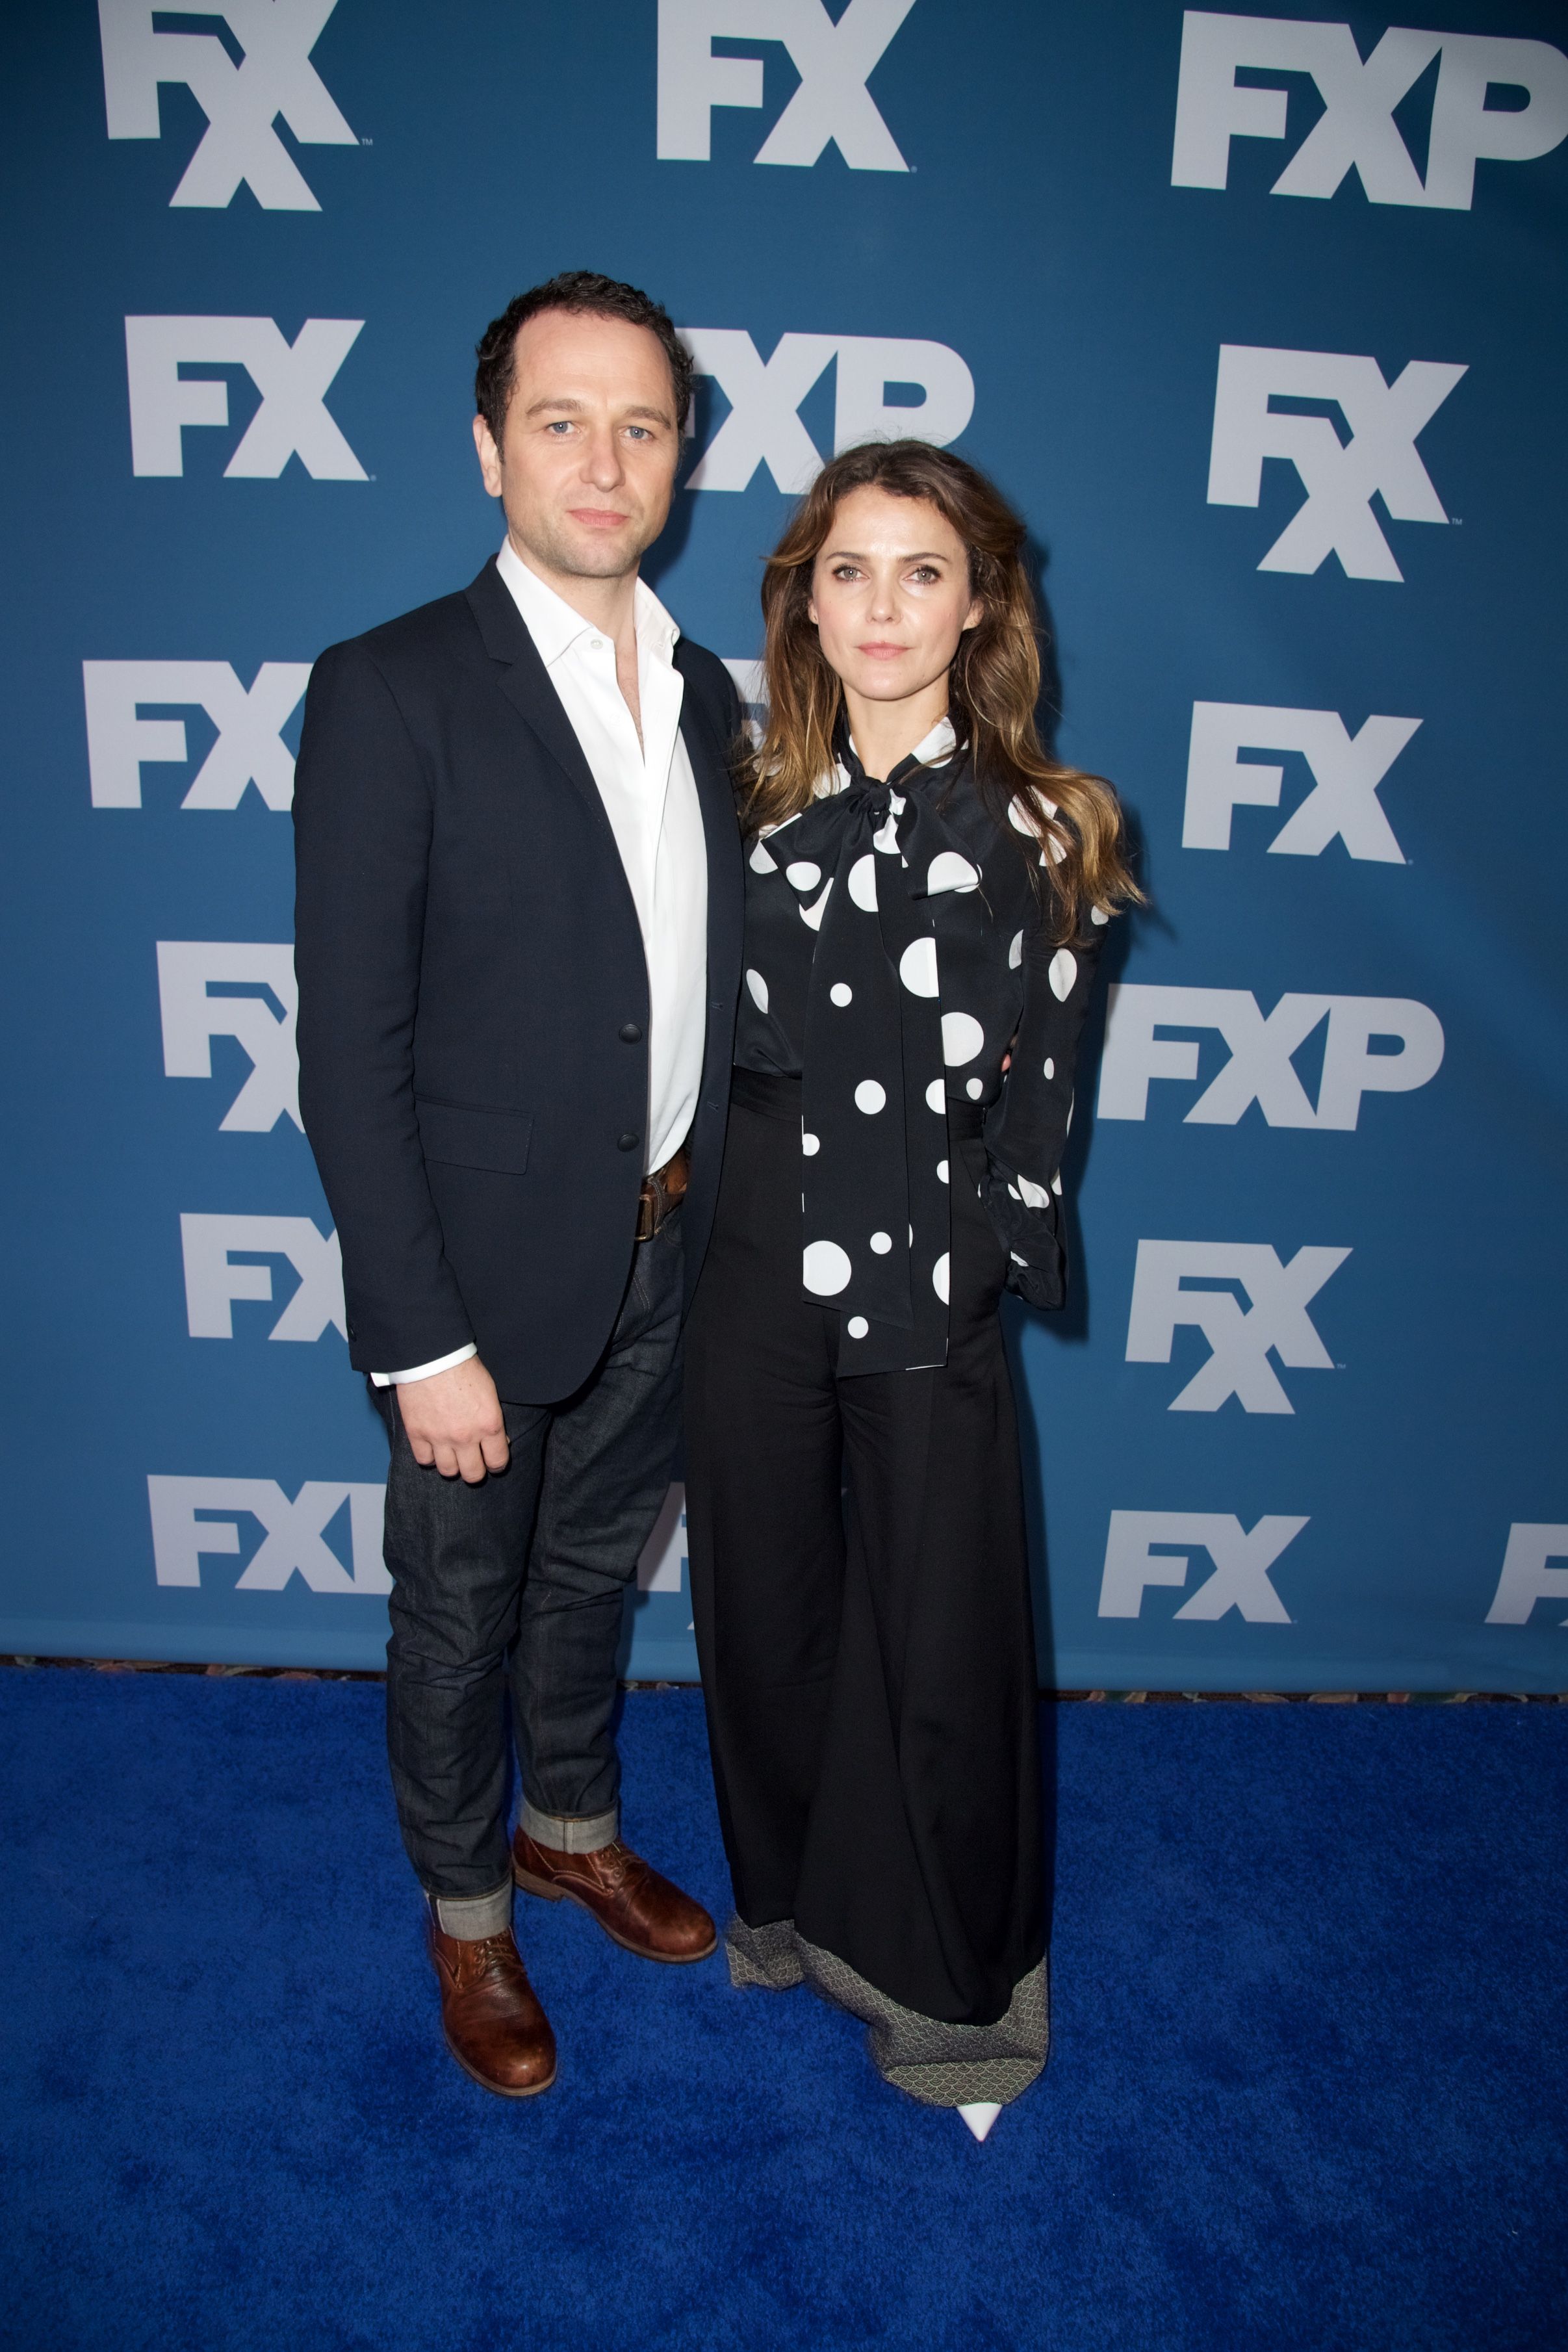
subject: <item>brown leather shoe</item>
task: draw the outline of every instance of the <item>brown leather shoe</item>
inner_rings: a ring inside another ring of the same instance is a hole
[[[556,2076],[556,2048],[552,2031],[528,1979],[511,1931],[475,1940],[447,1936],[433,1922],[430,1943],[440,1987],[444,2034],[450,2052],[472,2080],[500,2096],[523,2098],[549,2090]]]
[[[717,1947],[716,1928],[708,1913],[618,1840],[589,1854],[574,1854],[542,1846],[518,1828],[513,1841],[514,1878],[521,1888],[551,1901],[568,1897],[587,1909],[617,1944],[639,1956],[664,1963],[684,1964],[706,1958]]]

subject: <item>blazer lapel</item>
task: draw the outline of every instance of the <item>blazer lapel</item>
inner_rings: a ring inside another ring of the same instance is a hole
[[[544,749],[586,800],[613,840],[600,793],[575,732],[527,627],[492,559],[465,593],[487,654],[502,667],[497,681],[501,690]]]
[[[725,994],[730,971],[738,977],[744,892],[740,838],[728,752],[690,679],[686,677],[680,724],[697,791],[704,824],[708,870],[707,892],[709,997]],[[685,675],[685,639],[674,648],[674,665]],[[722,1047],[727,1062],[728,1041]]]

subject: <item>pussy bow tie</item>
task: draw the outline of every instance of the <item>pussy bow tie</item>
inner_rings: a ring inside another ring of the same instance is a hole
[[[758,845],[779,867],[803,921],[819,932],[807,997],[802,1110],[804,1295],[841,1312],[840,1374],[943,1364],[946,1360],[950,1218],[944,1039],[933,900],[943,892],[977,890],[981,874],[956,835],[921,794],[887,783],[871,782],[845,769],[851,779],[843,792],[820,801]]]

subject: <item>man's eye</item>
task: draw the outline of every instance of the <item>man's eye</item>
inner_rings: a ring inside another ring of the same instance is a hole
[[[638,426],[632,426],[627,429],[631,437],[645,440],[650,439],[652,436],[648,428]]]
[[[572,430],[571,420],[555,420],[547,425],[547,433],[558,436],[564,436]]]

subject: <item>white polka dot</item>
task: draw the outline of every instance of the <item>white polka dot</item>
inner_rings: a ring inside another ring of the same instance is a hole
[[[983,1081],[977,1077],[971,1077],[967,1083],[966,1091],[970,1099],[978,1100],[984,1093]]]
[[[1021,929],[1013,936],[1009,951],[1009,965],[1010,969],[1018,969],[1021,966],[1023,934]]]
[[[936,1171],[939,1181],[945,1184],[949,1182],[949,1164],[947,1159],[943,1159],[937,1165]]]
[[[949,890],[971,891],[978,887],[979,873],[970,861],[954,851],[942,851],[931,861],[927,871],[926,885],[927,894],[932,895]]]
[[[1018,1181],[1022,1198],[1026,1204],[1035,1209],[1040,1209],[1049,1205],[1049,1194],[1046,1189],[1027,1177],[1020,1175]]]
[[[1068,854],[1067,844],[1053,836],[1047,842],[1047,850],[1051,863],[1059,865],[1064,861]],[[1046,861],[1042,854],[1041,864]]]
[[[859,1083],[854,1089],[854,1099],[857,1107],[863,1114],[873,1115],[880,1112],[886,1104],[886,1091],[878,1081],[868,1079]]]
[[[847,886],[852,901],[862,910],[874,912],[877,907],[877,894],[874,856],[868,852],[855,861],[849,873]]]
[[[829,992],[831,1000],[833,1004],[840,1007],[847,1006],[852,1000],[852,989],[845,982],[837,982],[832,985]]]
[[[1015,1182],[1009,1181],[1007,1187],[1009,1196],[1016,1200],[1022,1198]]]
[[[939,1078],[929,1083],[925,1092],[925,1101],[929,1109],[939,1116],[946,1117],[946,1098],[945,1083]]]
[[[748,968],[745,974],[747,990],[758,1007],[764,1013],[768,1013],[769,999],[768,987],[764,977],[754,970]]]
[[[1027,1266],[1029,1261],[1015,1251],[1009,1253],[1012,1262],[1019,1265]]]
[[[821,877],[821,867],[807,859],[791,863],[785,869],[786,879],[798,890],[803,893],[815,888]]]
[[[1075,1092],[1070,1099],[1066,1123],[1064,1129],[1064,1138],[1071,1133],[1073,1114],[1075,1108]]]
[[[883,824],[873,836],[873,849],[884,855],[900,855],[896,831],[897,809],[890,804],[890,813]]]
[[[925,935],[912,941],[904,951],[899,962],[899,975],[903,984],[913,993],[925,999],[937,996],[939,987],[936,943],[934,938]]]
[[[1008,814],[1009,823],[1018,832],[1032,838],[1037,837],[1037,829],[1030,814],[1017,798],[1009,800]]]
[[[870,1327],[867,1318],[857,1315],[847,1318],[845,1328],[849,1337],[855,1339],[862,1339],[868,1336]]]
[[[810,928],[817,929],[821,928],[825,910],[833,885],[831,877],[821,896],[813,905],[801,905],[799,909],[802,919]]]
[[[949,1255],[945,1252],[933,1268],[932,1278],[933,1286],[938,1297],[946,1304],[949,1297]]]
[[[961,1065],[973,1059],[981,1050],[985,1043],[984,1033],[980,1024],[968,1013],[950,1013],[943,1015],[941,1023],[945,1062],[949,1066]]]
[[[892,1238],[884,1232],[878,1231],[870,1236],[870,1246],[874,1255],[886,1255],[892,1250]]]
[[[803,1280],[805,1288],[815,1296],[831,1297],[841,1292],[852,1277],[852,1267],[848,1255],[831,1241],[819,1240],[808,1244],[803,1255]]]
[[[1062,1189],[1060,1171],[1052,1179],[1051,1191],[1060,1198],[1062,1193]]]
[[[777,862],[771,856],[763,842],[759,839],[754,847],[749,861],[752,870],[761,876],[778,871]]]
[[[1095,904],[1091,910],[1091,921],[1097,926],[1106,926],[1111,919],[1110,909]]]
[[[801,1142],[803,1156],[815,1156],[821,1149],[820,1139],[816,1135],[803,1130]]]
[[[1064,947],[1057,950],[1051,960],[1048,975],[1052,991],[1060,1002],[1065,1002],[1076,980],[1078,969],[1077,960],[1070,950]]]
[[[1043,1075],[1049,1080],[1053,1078],[1055,1074],[1053,1057],[1048,1057],[1043,1066]]]

